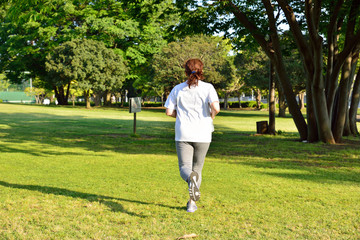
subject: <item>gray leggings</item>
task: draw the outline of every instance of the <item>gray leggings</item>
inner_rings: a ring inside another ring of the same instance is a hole
[[[196,171],[199,175],[198,185],[200,188],[201,182],[201,174],[207,152],[211,143],[186,142],[176,141],[176,146],[178,158],[179,168],[181,177],[186,181],[189,177],[192,171]]]

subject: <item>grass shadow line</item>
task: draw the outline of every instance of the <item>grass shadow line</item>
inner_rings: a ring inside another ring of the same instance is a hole
[[[10,188],[23,189],[48,194],[59,195],[68,197],[84,199],[90,202],[97,202],[105,205],[110,208],[111,211],[116,212],[121,212],[129,215],[143,218],[147,217],[147,216],[128,211],[120,204],[114,201],[114,200],[127,202],[145,205],[153,205],[178,210],[182,210],[185,208],[181,207],[171,206],[163,204],[159,204],[141,201],[107,196],[81,192],[70,190],[63,188],[52,187],[36,185],[30,185],[9,183],[4,181],[0,181],[0,185],[6,187]]]

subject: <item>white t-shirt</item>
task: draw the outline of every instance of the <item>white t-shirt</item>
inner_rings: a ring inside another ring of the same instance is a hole
[[[214,130],[213,123],[210,113],[210,104],[219,100],[218,96],[213,85],[199,80],[198,82],[198,86],[191,86],[191,89],[186,82],[176,85],[172,90],[165,104],[166,108],[177,111],[177,114],[175,126],[175,141],[198,142],[211,142],[212,134]]]

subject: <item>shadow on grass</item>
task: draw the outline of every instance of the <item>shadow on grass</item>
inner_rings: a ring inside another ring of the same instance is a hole
[[[173,141],[174,137],[173,125],[173,121],[166,122],[162,121],[151,121],[137,120],[137,137],[132,137],[133,131],[133,121],[129,115],[129,119],[89,118],[80,115],[62,116],[44,113],[2,113],[0,117],[0,123],[8,126],[5,128],[0,128],[0,134],[4,136],[1,138],[2,142],[11,144],[0,144],[0,151],[11,153],[26,153],[36,156],[61,155],[78,155],[72,151],[59,151],[35,146],[39,144],[53,145],[56,148],[75,148],[84,149],[91,152],[111,151],[132,154],[175,154]],[[24,148],[19,148],[24,143],[32,146]]]
[[[183,210],[187,208],[171,206],[163,204],[158,204],[146,202],[121,198],[105,196],[101,195],[85,193],[70,190],[62,188],[42,186],[36,185],[29,185],[9,183],[4,181],[0,181],[0,185],[6,187],[41,192],[39,193],[58,195],[69,197],[82,199],[86,200],[90,202],[97,202],[105,205],[110,208],[111,211],[116,212],[121,212],[129,215],[143,218],[147,217],[147,216],[128,211],[120,204],[114,201],[120,201],[134,203],[144,205],[151,205],[163,207],[178,210]]]

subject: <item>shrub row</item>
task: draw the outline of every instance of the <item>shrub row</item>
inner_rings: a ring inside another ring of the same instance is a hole
[[[241,104],[241,108],[256,108],[256,101],[242,101]],[[230,108],[239,108],[239,102],[228,102],[229,109]],[[268,104],[261,103],[260,108],[260,109],[264,109],[268,108]],[[220,103],[220,107],[223,108],[224,108],[224,103],[222,103],[224,102]]]

